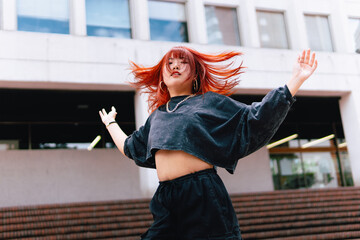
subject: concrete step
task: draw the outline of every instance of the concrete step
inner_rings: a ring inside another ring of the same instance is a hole
[[[317,190],[294,190],[241,194],[231,196],[238,218],[244,240],[258,239],[360,239],[360,187],[355,187]],[[92,202],[78,203],[52,204],[36,206],[25,206],[0,208],[0,239],[130,239],[139,239],[140,235],[146,231],[153,221],[149,208],[150,199],[139,199],[141,200]]]

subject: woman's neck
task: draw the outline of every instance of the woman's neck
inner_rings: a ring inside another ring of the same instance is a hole
[[[170,98],[180,96],[190,95],[193,93],[190,91],[174,91],[176,92],[172,91],[169,91],[170,97]]]

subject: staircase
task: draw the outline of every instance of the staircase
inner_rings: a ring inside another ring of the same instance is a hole
[[[256,239],[308,240],[333,239],[360,239],[360,187],[353,188],[341,188],[321,190],[305,190],[277,191],[265,193],[245,194],[232,196],[234,206],[238,215],[242,235],[245,240]]]
[[[231,196],[239,221],[244,240],[257,239],[307,240],[324,239],[360,239],[360,187],[350,187],[322,190],[302,190],[280,191],[233,195]],[[140,235],[152,224],[152,215],[148,209],[150,199],[144,200],[112,201],[66,204],[59,204],[6,208],[0,208],[0,239],[129,239],[140,239]]]

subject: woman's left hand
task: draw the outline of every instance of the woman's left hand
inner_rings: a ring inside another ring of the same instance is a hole
[[[304,82],[307,79],[311,76],[316,69],[318,64],[317,62],[315,53],[311,53],[310,49],[306,50],[303,50],[302,54],[298,56],[297,62],[295,64],[293,68],[292,78],[288,81],[287,85],[292,95],[294,96],[300,87]]]
[[[304,81],[310,77],[313,73],[317,67],[317,60],[314,58],[316,57],[315,53],[311,53],[310,49],[306,50],[303,50],[302,54],[298,56],[297,62],[295,64],[293,70],[293,78],[298,78],[298,80],[303,81]]]

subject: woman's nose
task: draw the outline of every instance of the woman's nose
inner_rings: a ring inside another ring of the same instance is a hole
[[[176,60],[173,64],[173,69],[179,69],[179,65],[177,61]]]

